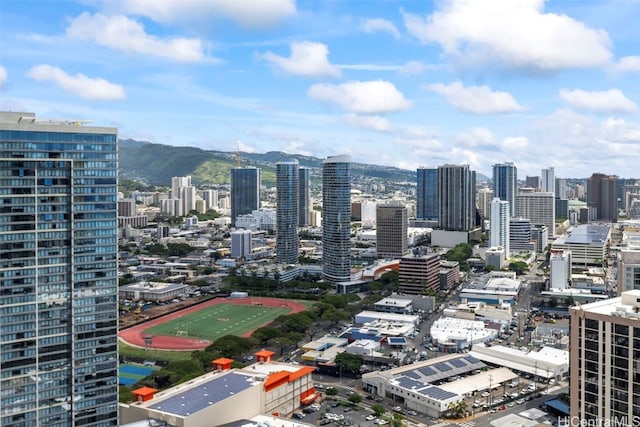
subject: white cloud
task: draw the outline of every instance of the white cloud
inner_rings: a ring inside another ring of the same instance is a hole
[[[344,122],[351,126],[362,128],[379,132],[390,132],[394,129],[390,122],[385,118],[381,116],[377,115],[367,115],[349,114],[343,117]]]
[[[76,39],[93,42],[99,45],[131,54],[140,54],[158,57],[180,62],[202,62],[205,58],[200,39],[178,37],[161,39],[146,33],[143,25],[123,15],[114,15],[110,16],[100,13],[93,15],[85,12],[73,20],[66,31],[67,35]]]
[[[158,22],[168,23],[177,22],[187,22],[195,20],[227,19],[246,27],[255,28],[269,27],[296,13],[296,7],[295,0],[266,0],[254,1],[232,0],[157,0],[153,1],[123,0],[118,1],[106,0],[102,3],[106,9],[128,14],[135,14],[148,17]]]
[[[428,85],[429,89],[441,95],[454,107],[462,111],[477,114],[489,114],[513,112],[522,110],[522,108],[514,98],[508,92],[498,91],[493,91],[487,86],[472,86],[466,87],[459,81],[446,85],[440,83]]]
[[[610,40],[605,31],[593,29],[567,15],[544,12],[544,0],[442,0],[440,9],[425,18],[403,11],[404,21],[408,31],[422,43],[438,43],[447,55],[466,65],[482,64],[499,66],[533,72],[551,72],[563,69],[605,66],[611,59]]]
[[[37,81],[50,81],[62,89],[77,96],[87,99],[96,100],[117,101],[126,99],[126,95],[122,86],[117,84],[111,83],[104,79],[100,78],[91,78],[82,74],[70,75],[58,67],[43,64],[34,67],[29,70],[27,76]]]
[[[0,88],[4,87],[4,86],[6,83],[8,78],[6,69],[2,66],[0,64]]]
[[[629,112],[637,110],[637,105],[623,94],[619,89],[612,89],[605,91],[586,91],[578,89],[573,90],[563,89],[560,92],[560,98],[570,106],[577,109],[598,112]]]
[[[396,39],[400,39],[400,34],[398,30],[394,24],[386,19],[377,18],[375,19],[369,19],[364,22],[361,26],[361,30],[367,33],[375,32],[376,31],[380,31],[388,33]]]
[[[295,42],[291,44],[291,56],[287,58],[275,54],[271,52],[259,55],[260,58],[268,62],[274,67],[288,74],[317,78],[324,77],[338,77],[342,74],[339,69],[331,64],[328,59],[329,50],[325,44],[306,41],[304,42]]]
[[[522,150],[528,147],[529,143],[528,138],[524,136],[519,136],[515,137],[506,137],[502,140],[501,144],[503,152],[513,152],[513,150]]]
[[[344,83],[339,85],[325,84],[316,84],[310,87],[308,94],[310,98],[314,100],[336,105],[349,112],[371,114],[378,114],[406,110],[411,107],[411,103],[405,99],[403,94],[390,82],[381,80],[375,81],[355,81]]]
[[[474,148],[482,150],[488,150],[493,151],[497,149],[496,138],[490,130],[485,128],[472,128],[459,133],[453,136],[453,140],[467,148]]]
[[[622,73],[629,72],[640,72],[640,56],[627,56],[621,58],[615,63],[612,66],[612,71]]]

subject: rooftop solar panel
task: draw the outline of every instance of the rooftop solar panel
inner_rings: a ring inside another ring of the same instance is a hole
[[[480,360],[472,356],[468,355],[463,358],[466,359],[468,363],[473,364],[480,362]]]
[[[421,377],[417,372],[413,371],[408,371],[403,374],[406,376],[415,379],[420,379]]]
[[[186,390],[183,392],[159,401],[150,407],[150,408],[180,416],[187,416],[197,412],[211,405],[219,402],[230,396],[243,391],[251,387],[252,383],[250,377],[232,372],[226,375],[214,378],[204,383]]]
[[[396,378],[397,381],[400,386],[409,389],[418,389],[425,386],[426,385],[422,382],[405,376],[401,376]]]
[[[443,400],[456,397],[458,396],[454,393],[447,391],[435,386],[424,389],[419,392],[426,396],[428,396],[438,400]]]
[[[435,370],[428,366],[424,366],[426,367],[418,368],[417,371],[428,377],[433,375],[437,373]]]
[[[449,363],[457,368],[461,368],[466,366],[467,365],[462,357],[459,359],[453,359],[449,360]]]
[[[451,368],[449,365],[443,362],[440,362],[433,365],[432,366],[436,369],[442,372],[446,372],[450,370]]]

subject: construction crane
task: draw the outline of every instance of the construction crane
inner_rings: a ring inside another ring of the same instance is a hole
[[[240,152],[238,147],[236,154],[236,160],[237,168],[240,168],[241,166],[241,157]]]

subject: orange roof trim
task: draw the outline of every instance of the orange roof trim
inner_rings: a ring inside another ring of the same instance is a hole
[[[212,361],[212,364],[218,364],[223,365],[230,364],[234,362],[234,359],[226,358],[222,357]]]
[[[289,380],[292,381],[296,379],[300,378],[315,371],[315,367],[303,367],[294,372],[290,373]]]
[[[255,353],[255,356],[267,358],[272,356],[275,355],[275,352],[268,350],[264,349],[260,351]]]

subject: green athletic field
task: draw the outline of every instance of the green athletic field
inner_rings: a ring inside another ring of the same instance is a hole
[[[180,336],[206,339],[212,341],[226,335],[233,335],[240,336],[247,332],[269,323],[279,316],[290,312],[288,307],[271,307],[230,304],[217,304],[152,327],[144,331],[145,334],[153,335]]]

